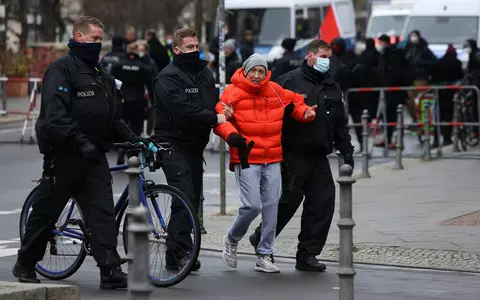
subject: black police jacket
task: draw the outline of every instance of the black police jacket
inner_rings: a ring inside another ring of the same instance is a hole
[[[150,66],[140,60],[139,56],[135,54],[128,54],[127,58],[112,67],[111,75],[122,82],[121,92],[126,104],[127,103],[132,102],[142,103],[146,105],[145,100],[145,87],[146,87],[150,95],[153,95],[153,84],[154,76]]]
[[[218,96],[216,91],[214,78],[210,70],[206,68],[207,64],[204,60],[197,65],[177,62],[174,56],[174,61],[160,72],[155,81],[155,101],[156,121],[154,139],[159,141],[170,142],[170,143],[192,151],[203,151],[208,143],[211,130],[218,122],[215,110],[215,106],[218,101]]]
[[[276,81],[280,76],[298,68],[302,66],[303,64],[303,58],[298,56],[295,52],[288,52],[283,55],[283,57],[276,61],[272,69],[272,73],[271,78],[272,81]]]
[[[112,67],[116,64],[118,64],[125,59],[126,59],[126,53],[124,52],[115,52],[111,51],[104,55],[100,62],[107,72],[111,73]]]
[[[113,141],[133,140],[135,136],[121,118],[120,104],[116,99],[116,90],[115,79],[111,76],[99,65],[95,67],[97,71],[91,69],[82,61],[69,52],[68,54],[48,65],[43,82],[41,107],[39,118],[36,124],[36,130],[40,152],[46,154],[58,150],[63,152],[80,151],[75,146],[75,142],[80,138],[86,138],[97,147],[99,151],[107,152],[111,147]]]
[[[329,73],[323,74],[316,71],[312,68],[304,61],[303,66],[284,75],[279,78],[278,83],[283,87],[292,91],[303,95],[305,99],[305,103],[310,106],[318,105],[316,112],[316,117],[312,123],[301,123],[293,119],[289,110],[294,109],[291,105],[286,108],[287,112],[285,113],[282,131],[282,144],[284,152],[308,154],[316,154],[327,155],[331,153],[334,147],[344,155],[353,154],[353,149],[348,127],[348,120],[345,115],[343,99],[343,95],[337,83],[334,82]]]

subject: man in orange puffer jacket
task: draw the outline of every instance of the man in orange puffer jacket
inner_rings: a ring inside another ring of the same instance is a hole
[[[245,61],[242,67],[236,71],[231,80],[232,84],[226,88],[216,108],[218,113],[224,113],[230,120],[215,127],[215,133],[224,139],[230,146],[230,169],[235,171],[238,193],[243,204],[239,209],[237,217],[224,238],[223,260],[227,266],[236,268],[237,264],[236,250],[238,243],[246,233],[252,221],[261,213],[263,222],[260,241],[257,248],[258,257],[255,270],[264,272],[277,273],[281,270],[272,263],[276,228],[278,201],[281,195],[281,172],[280,165],[282,157],[281,135],[284,113],[287,106],[293,106],[292,118],[300,122],[311,122],[315,117],[316,106],[310,107],[305,104],[302,96],[285,89],[275,83],[270,81],[271,73],[268,69],[266,60],[255,53]]]

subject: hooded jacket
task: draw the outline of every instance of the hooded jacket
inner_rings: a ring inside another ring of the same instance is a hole
[[[270,81],[271,75],[270,70],[267,74],[267,76],[260,84],[256,85],[247,80],[243,73],[243,67],[237,70],[232,78],[232,84],[226,87],[219,102],[216,106],[217,113],[223,113],[224,105],[232,105],[234,112],[232,119],[216,127],[214,132],[225,140],[233,133],[237,133],[247,139],[246,144],[253,140],[255,143],[249,155],[248,163],[253,164],[265,164],[278,162],[282,162],[282,152],[281,137],[284,113],[286,107],[293,106],[291,115],[296,121],[303,122],[309,122],[303,118],[309,107],[305,104],[302,96],[285,89],[276,83]],[[238,149],[232,147],[230,150],[230,164],[236,164],[240,163],[238,156]]]

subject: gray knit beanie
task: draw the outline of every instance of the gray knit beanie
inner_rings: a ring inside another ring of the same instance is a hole
[[[263,66],[268,72],[268,65],[266,59],[261,56],[262,55],[257,54],[253,54],[245,60],[242,67],[244,71],[244,75],[246,76],[247,74],[253,67],[258,66]]]

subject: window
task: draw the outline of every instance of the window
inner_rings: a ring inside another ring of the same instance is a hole
[[[430,44],[463,44],[468,39],[477,39],[479,18],[475,16],[456,17],[440,16],[436,17],[432,16],[433,17],[412,17],[410,18],[406,27],[406,34],[408,34],[414,30],[419,30],[423,38]]]
[[[236,36],[237,40],[241,40],[245,31],[249,30],[253,31],[256,45],[271,45],[280,44],[283,39],[290,37],[290,31],[291,25],[290,10],[287,8],[271,9],[248,9],[230,10],[234,15],[227,14],[229,29],[230,32]]]
[[[372,18],[370,26],[367,33],[367,37],[373,38],[378,37],[383,34],[386,34],[390,36],[395,35],[401,35],[404,26],[406,21],[406,16],[376,16]]]
[[[339,21],[341,29],[341,35],[344,36],[353,36],[356,34],[355,29],[355,15],[352,6],[353,5],[349,2],[344,2],[342,3],[335,3],[335,5],[337,17]]]

